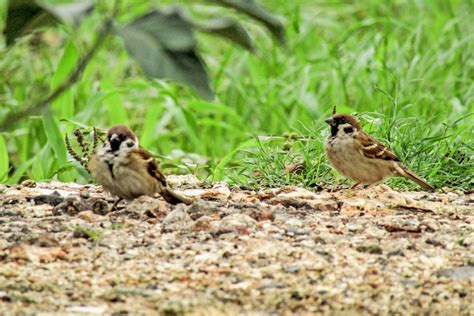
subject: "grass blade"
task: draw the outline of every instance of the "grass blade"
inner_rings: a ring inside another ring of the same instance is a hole
[[[9,158],[7,149],[5,141],[2,135],[0,135],[0,182],[4,182],[8,175],[9,167]]]

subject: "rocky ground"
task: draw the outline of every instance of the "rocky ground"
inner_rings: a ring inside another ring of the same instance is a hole
[[[396,192],[383,185],[369,190],[345,190],[313,192],[299,188],[268,189],[256,192],[230,188],[220,182],[205,190],[193,177],[170,177],[170,182],[197,201],[191,206],[172,206],[156,198],[143,197],[133,202],[120,204],[117,211],[107,212],[112,202],[97,186],[56,183],[25,183],[12,187],[0,186],[0,314],[157,314],[171,315],[192,314],[210,315],[327,314],[335,315],[384,314],[407,315],[413,314],[474,315],[474,195],[454,191],[431,194],[420,192]]]

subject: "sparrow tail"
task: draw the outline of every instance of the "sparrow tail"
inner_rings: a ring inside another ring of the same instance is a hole
[[[407,168],[405,166],[404,170],[405,172],[404,177],[413,181],[423,188],[423,189],[431,191],[435,191],[435,188],[424,180],[422,179],[413,172]]]
[[[188,205],[192,204],[193,200],[190,198],[180,194],[174,191],[167,187],[163,187],[163,189],[161,193],[160,193],[163,198],[169,203],[174,205],[182,203]]]

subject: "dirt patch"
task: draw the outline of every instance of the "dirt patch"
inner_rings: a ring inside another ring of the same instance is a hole
[[[107,213],[108,207],[114,202],[96,186],[58,183],[28,183],[10,187],[0,186],[0,312],[8,313],[111,314],[116,313],[147,314],[157,311],[165,315],[194,314],[288,314],[309,312],[328,314],[341,311],[345,314],[433,314],[468,315],[474,308],[474,194],[406,192],[400,193],[383,186],[361,191],[313,192],[295,187],[263,190],[258,192],[241,190],[217,182],[212,188],[202,189],[198,181],[190,177],[170,177],[169,182],[197,200],[192,206],[172,206],[157,198],[142,197],[130,203],[119,204],[118,211]]]

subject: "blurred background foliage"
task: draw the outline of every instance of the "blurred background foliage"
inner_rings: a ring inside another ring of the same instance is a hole
[[[340,112],[358,113],[366,129],[388,144],[406,164],[435,185],[466,189],[474,187],[474,115],[474,3],[468,0],[434,1],[378,1],[260,0],[268,10],[286,18],[286,46],[282,48],[267,31],[248,17],[197,1],[167,1],[123,0],[118,21],[125,24],[157,6],[180,5],[196,18],[225,14],[237,17],[249,31],[256,49],[255,53],[203,33],[198,33],[199,50],[207,65],[216,100],[206,102],[191,88],[166,80],[147,79],[135,61],[129,57],[120,38],[112,37],[107,40],[87,67],[80,81],[54,102],[44,114],[31,116],[0,134],[0,181],[14,184],[27,178],[42,181],[54,179],[84,183],[90,180],[86,172],[66,155],[63,136],[79,126],[94,126],[105,129],[117,123],[129,125],[139,136],[141,145],[159,155],[166,173],[193,173],[206,180],[225,180],[236,184],[253,187],[299,184],[311,187],[341,181],[328,165],[321,145],[328,132],[324,122],[335,104]],[[0,117],[42,98],[65,78],[91,44],[103,17],[111,11],[113,1],[96,1],[96,10],[75,29],[64,24],[39,35],[24,36],[8,49],[4,37],[0,41]],[[305,171],[285,173],[285,165],[304,162]],[[399,188],[413,188],[412,184],[395,178],[391,183]],[[0,20],[4,25],[6,1],[1,0]]]

